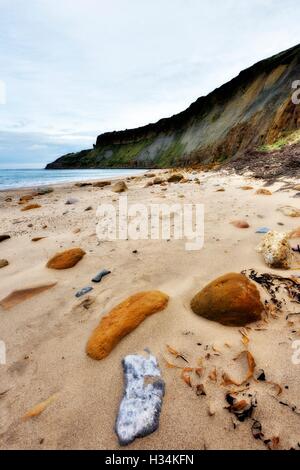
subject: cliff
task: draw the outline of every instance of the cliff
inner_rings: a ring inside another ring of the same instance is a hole
[[[136,129],[111,132],[99,135],[93,149],[86,150],[62,156],[46,167],[50,169],[83,168],[159,168],[207,163],[214,161],[222,162],[237,158],[253,149],[272,144],[297,130],[300,123],[300,106],[292,103],[292,82],[300,79],[300,44],[288,50],[262,61],[243,71],[235,78],[206,96],[200,98],[184,111],[176,115]]]

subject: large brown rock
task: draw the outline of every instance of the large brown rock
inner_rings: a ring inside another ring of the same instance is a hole
[[[261,314],[265,308],[261,302],[259,293],[255,285],[247,279],[244,275],[236,273],[229,273],[215,280],[208,285],[200,292],[195,296],[191,302],[191,307],[194,313],[212,321],[218,322],[226,326],[243,326],[261,319]]]
[[[48,268],[53,269],[59,270],[72,268],[73,267],[82,259],[85,254],[85,253],[82,249],[78,248],[72,248],[74,249],[67,250],[63,252],[57,253],[53,258],[48,261],[47,266]]]

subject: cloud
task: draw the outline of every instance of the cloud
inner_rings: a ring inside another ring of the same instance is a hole
[[[135,0],[46,0],[42,2],[38,0],[1,0],[0,33],[0,55],[1,65],[0,80],[6,84],[6,104],[0,106],[0,128],[2,136],[2,147],[0,142],[0,161],[2,166],[10,162],[34,164],[39,161],[41,166],[64,153],[90,147],[101,132],[139,126],[182,111],[200,96],[206,94],[235,76],[243,69],[262,59],[294,45],[300,40],[298,22],[300,6],[298,0],[251,0],[204,1],[194,0],[154,0],[150,2]]]

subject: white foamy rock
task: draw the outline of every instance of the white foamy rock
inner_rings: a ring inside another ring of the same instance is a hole
[[[159,420],[165,388],[164,382],[161,378],[161,375],[156,358],[152,355],[147,353],[147,355],[128,355],[122,361],[125,385],[124,395],[120,405],[118,416],[116,422],[116,431],[120,445],[124,446],[129,444],[139,437],[144,437],[154,432],[159,427]]]

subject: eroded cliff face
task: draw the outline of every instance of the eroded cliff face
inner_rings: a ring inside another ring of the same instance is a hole
[[[99,136],[93,149],[63,156],[46,168],[160,168],[218,161],[224,161],[238,157],[245,152],[266,144],[271,144],[287,134],[300,128],[300,106],[292,103],[292,83],[296,80],[300,80],[300,45],[258,63],[242,72],[235,78],[205,97],[201,97],[186,110],[174,116],[140,128],[103,134]]]

